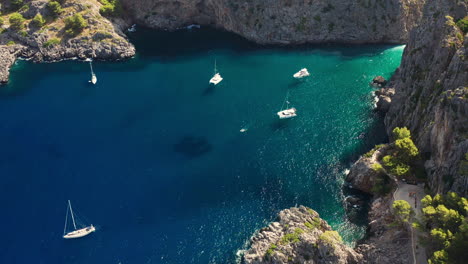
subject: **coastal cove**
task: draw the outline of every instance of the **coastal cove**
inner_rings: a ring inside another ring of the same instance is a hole
[[[348,222],[344,207],[342,188],[344,172],[361,153],[387,140],[381,118],[373,110],[372,88],[367,84],[374,76],[381,75],[388,79],[400,63],[404,46],[370,45],[351,46],[315,45],[286,48],[258,46],[232,34],[205,29],[170,33],[140,30],[129,36],[137,51],[136,58],[121,62],[94,62],[94,68],[99,80],[96,86],[89,85],[89,65],[78,60],[43,65],[20,61],[12,68],[9,83],[0,87],[0,175],[0,197],[5,203],[0,224],[7,227],[0,251],[0,263],[232,263],[238,259],[235,253],[245,248],[252,233],[273,220],[281,209],[302,205],[311,207],[351,244],[364,235],[365,226]],[[78,211],[97,227],[97,233],[76,241],[63,241],[61,236],[67,199],[72,200]],[[286,98],[298,109],[298,117],[280,122],[276,115]],[[207,84],[213,73],[215,59],[224,80],[214,88]],[[294,80],[291,75],[303,67],[310,69],[311,77],[300,81]]]

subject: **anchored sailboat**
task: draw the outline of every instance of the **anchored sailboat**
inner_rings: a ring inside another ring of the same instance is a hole
[[[90,59],[85,60],[88,61],[90,63],[91,75],[91,79],[92,80],[88,81],[95,85],[97,83],[97,79],[96,75],[93,71],[92,64],[92,60]]]
[[[216,66],[216,59],[215,61],[214,76],[210,79],[209,83],[212,84],[216,85],[222,81],[223,79],[219,73],[218,72]]]
[[[91,233],[96,231],[95,227],[91,224],[90,226],[86,226],[79,229],[78,228],[75,221],[75,216],[73,212],[70,200],[68,200],[67,211],[66,215],[64,231],[63,238],[66,239],[71,239],[83,237],[90,234]],[[73,225],[73,231],[67,232],[67,227],[68,217],[69,211],[70,213]]]
[[[297,116],[296,112],[296,108],[292,107],[293,108],[289,108],[289,105],[290,103],[287,98],[288,96],[287,94],[285,101],[283,104],[281,108],[282,110],[276,113],[280,119],[286,119],[290,118],[295,117]],[[284,103],[287,103],[286,104],[286,109],[283,110]]]

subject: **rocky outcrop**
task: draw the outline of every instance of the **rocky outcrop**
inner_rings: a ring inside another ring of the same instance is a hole
[[[350,183],[352,188],[354,188],[369,194],[373,194],[373,188],[376,184],[380,184],[379,177],[381,173],[373,167],[375,164],[379,165],[377,161],[384,156],[385,152],[389,147],[388,145],[382,145],[370,151],[354,163],[346,177],[346,181]]]
[[[369,213],[369,217],[370,223],[367,231],[367,237],[357,244],[356,251],[361,254],[366,261],[362,263],[377,264],[409,264],[413,263],[413,259],[411,253],[410,235],[407,231],[407,229],[395,225],[395,218],[390,210],[392,202],[392,197],[390,195],[383,197],[379,197],[372,202],[371,209]]]
[[[7,25],[3,26],[4,32],[0,36],[0,83],[8,82],[9,70],[11,66],[18,57],[31,58],[34,62],[53,61],[74,58],[84,59],[89,58],[108,60],[118,60],[132,57],[135,53],[135,49],[133,45],[129,43],[119,24],[127,25],[122,20],[116,19],[113,23],[99,14],[99,9],[101,5],[95,0],[78,1],[74,0],[65,1],[62,5],[64,11],[57,18],[40,29],[29,24],[32,18],[37,14],[42,14],[44,17],[50,15],[46,5],[47,1],[43,0],[35,0],[31,1],[25,1],[29,8],[19,12],[27,19],[22,30],[13,30]],[[72,37],[66,35],[63,26],[64,19],[79,12],[86,21],[88,25],[78,36]]]
[[[341,238],[326,222],[319,217],[318,213],[309,208],[301,207],[282,210],[279,214],[277,221],[272,223],[267,227],[262,229],[251,238],[251,247],[243,254],[243,263],[247,264],[278,263],[299,263],[310,264],[331,263],[335,264],[354,263],[362,263],[362,256],[347,246],[342,243]]]
[[[376,76],[371,82],[371,84],[372,86],[380,88],[385,86],[387,82],[387,80],[382,76]]]
[[[285,44],[334,42],[355,43],[404,43],[408,40],[409,32],[419,21],[424,0],[359,0],[355,1],[339,0],[258,0],[242,1],[220,0],[121,0],[137,23],[153,28],[172,30],[192,24],[208,25],[236,33],[250,40],[264,44]]]
[[[468,9],[468,2],[462,1],[436,0],[438,1],[428,1],[424,8],[424,14],[423,19],[419,26],[413,30],[403,56],[402,63],[393,80],[393,84],[389,87],[395,90],[395,94],[391,99],[391,104],[385,119],[388,134],[391,135],[392,128],[405,126],[410,129],[414,140],[426,160],[425,165],[429,186],[434,192],[439,193],[451,190],[463,195],[468,195],[468,176],[466,171],[461,169],[468,149],[468,68],[467,57],[468,37],[454,23],[467,15]]]

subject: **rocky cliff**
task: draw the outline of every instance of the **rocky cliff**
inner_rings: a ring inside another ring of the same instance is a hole
[[[267,227],[262,229],[251,238],[251,247],[243,254],[243,263],[247,264],[278,263],[308,263],[312,264],[331,263],[335,264],[356,263],[362,263],[362,256],[351,248],[343,244],[338,233],[332,230],[330,226],[323,220],[319,217],[318,213],[309,208],[301,207],[282,210],[279,214],[277,221],[272,223]]]
[[[212,0],[121,0],[137,23],[154,28],[172,30],[192,24],[208,25],[236,33],[257,43],[270,44],[286,44],[312,42],[378,43],[406,43],[411,30],[419,21],[424,0],[358,0],[354,1],[340,0],[252,0],[246,1]]]
[[[17,11],[25,18],[21,29],[13,29],[8,21],[13,13],[8,1],[5,5],[0,0],[0,8],[2,12],[0,17],[3,22],[3,27],[0,23],[0,84],[8,81],[10,67],[18,57],[30,58],[37,62],[54,61],[72,58],[90,58],[110,60],[117,60],[131,57],[136,53],[133,45],[129,43],[122,31],[123,26],[118,26],[127,24],[120,19],[114,19],[113,23],[99,14],[101,4],[96,0],[70,0],[62,1],[62,12],[55,18],[47,6],[48,0],[37,0],[29,1],[25,0],[23,7]],[[77,36],[69,36],[65,33],[64,20],[75,14],[81,14],[87,24],[86,28]],[[32,20],[37,14],[41,14],[46,22],[44,26],[40,27],[33,25]]]
[[[468,171],[466,157],[468,150],[468,71],[467,56],[468,38],[455,23],[467,15],[468,2],[460,0],[440,0],[436,1],[428,1],[424,8],[424,14],[420,25],[412,31],[404,53],[402,63],[389,88],[389,97],[393,96],[385,121],[389,136],[393,128],[397,126],[406,126],[411,130],[416,144],[423,154],[429,185],[432,191],[439,193],[451,190],[464,195],[468,195]]]

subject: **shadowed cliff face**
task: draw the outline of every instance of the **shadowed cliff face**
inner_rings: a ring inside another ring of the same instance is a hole
[[[241,1],[221,0],[122,0],[130,14],[138,23],[154,28],[172,30],[192,24],[210,25],[233,32],[259,43],[268,44],[283,44],[313,42],[380,43],[405,43],[408,38],[409,32],[417,23],[421,17],[420,10],[425,0],[358,0],[354,1],[340,0],[260,0]]]
[[[442,0],[428,2],[424,9],[424,17],[419,26],[411,33],[398,74],[394,78],[394,87],[396,92],[385,120],[388,134],[395,126],[406,126],[411,129],[417,144],[427,160],[425,166],[431,190],[441,193],[450,190],[466,195],[468,188],[468,177],[465,166],[465,155],[468,151],[468,65],[466,61],[467,55],[468,37],[453,23],[467,15],[467,1]]]

